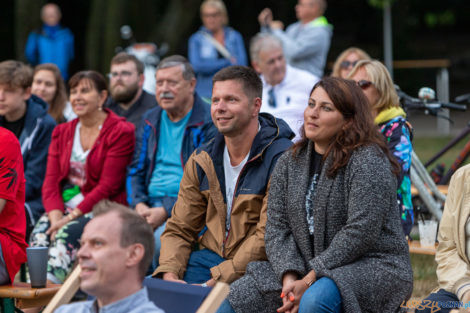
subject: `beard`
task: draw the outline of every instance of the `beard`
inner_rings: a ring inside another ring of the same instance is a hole
[[[138,92],[139,88],[138,83],[137,83],[127,86],[121,85],[123,84],[113,86],[110,91],[112,99],[117,102],[122,103],[128,103],[132,100],[133,100],[136,95]],[[119,87],[123,87],[119,89],[116,88]]]

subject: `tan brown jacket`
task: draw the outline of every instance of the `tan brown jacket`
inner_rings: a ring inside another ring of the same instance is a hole
[[[455,294],[456,294],[461,301],[464,293],[470,289],[470,261],[467,256],[466,251],[466,240],[465,227],[470,214],[470,164],[458,170],[452,177],[449,187],[443,215],[440,224],[438,236],[439,243],[436,254],[437,272],[439,287]]]
[[[225,229],[226,214],[225,185],[223,162],[224,137],[219,133],[208,145],[195,151],[186,163],[177,201],[173,209],[171,218],[167,222],[165,231],[161,238],[160,265],[154,273],[157,277],[166,272],[172,272],[183,278],[193,245],[197,240],[202,247],[217,253],[226,260],[211,269],[212,279],[230,283],[243,275],[247,264],[252,261],[266,259],[264,240],[266,220],[268,182],[277,159],[292,143],[289,139],[294,135],[284,121],[276,119],[269,114],[260,114],[259,120],[261,128],[254,140],[247,163],[241,171],[235,190],[231,214],[231,225],[227,237]],[[202,229],[204,234],[197,238]]]

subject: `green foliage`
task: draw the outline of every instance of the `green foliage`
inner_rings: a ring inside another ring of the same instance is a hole
[[[383,9],[384,7],[388,5],[392,5],[395,0],[368,0],[368,2],[371,6],[379,9]]]
[[[451,26],[455,24],[456,20],[454,12],[451,10],[447,10],[442,12],[436,13],[430,12],[426,13],[424,17],[425,23],[429,28],[434,28],[438,26]]]

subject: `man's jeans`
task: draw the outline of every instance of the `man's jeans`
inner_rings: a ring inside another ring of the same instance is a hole
[[[155,249],[152,264],[152,271],[158,267],[159,263],[160,250],[161,246],[161,242],[160,238],[165,229],[166,221],[154,231]],[[149,201],[151,207],[164,207],[164,209],[170,212],[172,209],[177,199],[178,198],[166,196],[159,198],[151,198]]]
[[[305,291],[300,301],[299,309],[299,313],[338,313],[342,312],[342,302],[340,293],[334,281],[326,277],[321,278]],[[236,313],[227,299],[225,299],[216,313]]]
[[[162,225],[157,228],[154,232],[155,245],[155,249],[153,259],[152,266],[154,271],[158,266],[159,264],[159,259],[161,246],[161,242],[160,238],[165,229],[166,225],[166,223],[165,221]]]
[[[211,275],[210,268],[218,265],[226,260],[214,252],[208,249],[201,249],[203,250],[194,251],[191,253],[183,280],[191,284],[197,284],[204,283],[211,279]]]

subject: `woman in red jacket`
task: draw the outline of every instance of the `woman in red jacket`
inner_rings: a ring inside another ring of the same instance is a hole
[[[46,174],[42,190],[42,196],[46,214],[40,218],[31,236],[31,246],[49,246],[48,279],[55,283],[62,283],[72,267],[79,245],[78,240],[86,223],[92,218],[91,211],[94,205],[104,198],[125,204],[125,180],[126,168],[131,160],[135,144],[134,125],[103,107],[108,94],[104,76],[94,71],[83,71],[75,74],[69,81],[70,91],[70,100],[73,109],[78,118],[56,127],[52,135],[52,140],[49,150]]]

